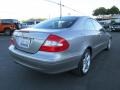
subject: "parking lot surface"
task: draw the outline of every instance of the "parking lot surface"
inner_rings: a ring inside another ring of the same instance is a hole
[[[45,74],[42,73],[37,71],[32,70],[17,64],[13,62],[13,58],[9,55],[9,53],[8,49],[10,36],[1,36],[0,34],[0,90],[120,90],[120,32],[112,32],[111,34],[113,38],[112,43],[112,47],[110,51],[104,51],[102,52],[94,58],[91,68],[90,72],[85,76],[81,78],[72,74],[69,72],[62,73],[53,75]]]

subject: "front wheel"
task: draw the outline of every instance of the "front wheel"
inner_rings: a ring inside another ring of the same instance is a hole
[[[79,65],[78,63],[78,67],[74,70],[73,71],[76,75],[83,76],[87,74],[90,68],[91,62],[91,54],[89,49],[87,49],[84,53],[81,59]]]
[[[10,36],[11,34],[11,30],[10,29],[6,29],[4,33],[6,34],[4,35]]]

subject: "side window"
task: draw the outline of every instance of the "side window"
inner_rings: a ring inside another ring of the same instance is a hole
[[[102,28],[102,27],[96,20],[92,20],[93,24],[94,24],[95,30],[101,30]]]
[[[91,20],[92,19],[88,19],[84,24],[84,29],[87,30],[95,30],[95,28]]]

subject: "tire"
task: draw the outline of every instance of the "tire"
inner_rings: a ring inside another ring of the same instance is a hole
[[[91,62],[91,54],[89,49],[85,50],[85,51],[79,63],[77,68],[73,70],[73,73],[79,76],[83,76],[87,74],[90,68]]]
[[[4,35],[10,36],[11,34],[11,30],[10,29],[6,29],[4,33],[6,34]]]
[[[113,40],[109,39],[107,46],[108,47],[104,50],[110,50],[111,48],[111,41]]]

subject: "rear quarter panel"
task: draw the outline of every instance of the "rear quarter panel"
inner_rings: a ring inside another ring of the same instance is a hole
[[[64,54],[66,57],[66,55],[74,57],[75,56],[79,56],[77,57],[81,58],[81,56],[88,47],[91,47],[92,49],[92,53],[93,57],[99,52],[103,49],[98,47],[100,46],[99,45],[101,44],[100,40],[101,42],[101,38],[99,36],[100,32],[96,31],[91,31],[79,30],[75,30],[71,29],[73,30],[69,29],[71,30],[66,30],[63,32],[59,32],[55,33],[55,34],[64,38],[68,41],[70,46],[69,46],[68,50],[67,50],[61,53]]]
[[[66,56],[67,55],[72,57],[76,56],[80,56],[79,57],[84,53],[85,49],[89,46],[93,46],[94,48],[94,42],[92,42],[92,39],[90,35],[89,36],[87,32],[86,31],[86,35],[84,31],[74,30],[67,30],[63,32],[61,32],[57,33],[59,32],[55,33],[55,34],[64,38],[68,41],[70,46],[69,46],[68,50],[67,50],[61,53],[64,54]]]

